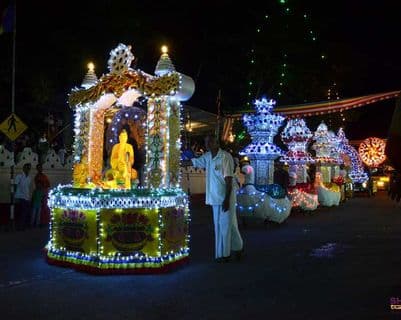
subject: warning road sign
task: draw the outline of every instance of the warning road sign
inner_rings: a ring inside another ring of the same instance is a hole
[[[0,125],[0,131],[4,133],[9,139],[13,141],[27,129],[27,125],[19,118],[18,118],[16,114],[12,113],[9,117],[4,120]]]

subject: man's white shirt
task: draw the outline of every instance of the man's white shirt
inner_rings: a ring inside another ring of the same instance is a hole
[[[26,176],[25,173],[20,173],[15,177],[15,181],[14,182],[16,186],[15,198],[18,199],[22,199],[30,201],[31,199],[32,180],[30,176],[31,175]]]
[[[225,177],[234,177],[234,162],[232,156],[227,152],[221,149],[219,149],[217,154],[213,159],[210,151],[199,157],[191,159],[194,167],[202,168],[206,169],[206,204],[211,205],[222,205],[225,198],[226,188]]]

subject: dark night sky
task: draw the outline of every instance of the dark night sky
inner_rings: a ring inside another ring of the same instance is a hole
[[[178,70],[196,79],[196,92],[188,104],[215,112],[215,103],[218,90],[223,90],[223,109],[243,109],[241,88],[246,80],[247,68],[246,54],[254,41],[254,31],[257,18],[269,9],[269,3],[279,1],[267,1],[263,4],[250,0],[240,5],[232,1],[110,1],[100,0],[95,2],[87,1],[36,1],[29,4],[19,1],[17,11],[17,107],[25,111],[30,108],[31,92],[39,83],[50,89],[51,95],[47,108],[67,109],[66,100],[71,87],[80,84],[86,71],[86,65],[90,60],[95,63],[98,76],[107,71],[108,52],[120,42],[133,45],[133,54],[138,58],[137,67],[152,74],[163,44],[169,44],[170,55]],[[401,3],[397,1],[351,1],[319,1],[302,4],[311,12],[314,29],[319,35],[320,46],[325,48],[334,70],[333,77],[337,82],[341,98],[401,89],[401,48],[400,44],[401,18]],[[371,134],[385,136],[394,101],[367,107],[359,116],[358,130],[352,124],[347,132],[355,138],[361,138]],[[3,34],[0,38],[0,57],[7,62],[2,68],[3,77],[9,70],[11,36]],[[4,111],[9,104],[9,97],[4,91],[7,85],[3,85],[3,93],[0,97],[0,106]],[[378,118],[382,119],[375,130],[373,124]],[[289,1],[289,7],[296,1]]]

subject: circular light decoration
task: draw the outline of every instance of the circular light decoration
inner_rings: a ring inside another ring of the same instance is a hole
[[[385,151],[386,142],[382,139],[374,137],[371,137],[366,139],[360,144],[359,149],[359,154],[363,162],[368,166],[372,167],[376,167],[385,161],[386,158]]]

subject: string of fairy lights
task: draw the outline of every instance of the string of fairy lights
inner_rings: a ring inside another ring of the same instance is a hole
[[[310,43],[315,43],[318,39],[317,33],[312,27],[311,15],[307,11],[300,12],[291,4],[289,0],[278,0],[278,12],[274,14],[264,14],[263,19],[261,19],[255,28],[256,33],[254,43],[251,48],[249,54],[249,60],[250,76],[247,85],[246,107],[251,107],[253,100],[263,93],[261,89],[263,80],[275,82],[266,84],[271,87],[269,94],[273,99],[280,100],[284,98],[288,93],[290,89],[289,79],[291,75],[291,67],[296,64],[289,56],[290,50],[289,50],[291,39],[285,39],[281,47],[277,47],[277,43],[269,43],[268,47],[275,47],[274,51],[279,52],[279,59],[280,60],[278,67],[270,64],[274,62],[271,58],[268,65],[263,65],[266,57],[261,56],[261,50],[257,50],[257,43],[272,35],[272,24],[276,23],[280,24],[281,33],[286,37],[290,28],[291,19],[301,19],[304,31],[303,35],[305,40]],[[321,61],[327,60],[327,56],[324,52],[315,56]],[[270,78],[265,74],[272,71],[274,68],[275,72],[269,74]],[[264,46],[262,51],[266,51]]]
[[[340,99],[339,90],[336,82],[334,80],[331,85],[329,87],[327,91],[327,100],[330,101],[335,101]],[[344,111],[340,111],[339,115],[342,126],[344,126],[345,125],[346,119]],[[329,125],[332,125],[332,120],[330,116],[329,119]]]
[[[190,218],[187,194],[180,188],[180,158],[182,122],[182,107],[180,102],[189,99],[195,90],[192,78],[176,72],[167,52],[167,47],[162,47],[162,54],[157,64],[154,77],[129,67],[134,58],[130,47],[120,43],[117,48],[111,51],[109,62],[109,73],[99,79],[92,77],[85,87],[74,89],[69,98],[70,105],[75,109],[74,130],[75,134],[74,151],[73,185],[60,186],[49,191],[48,205],[51,210],[50,237],[47,247],[47,256],[49,263],[75,267],[97,273],[151,272],[182,263],[189,254],[189,226]],[[143,169],[142,185],[138,186],[139,181],[131,172],[130,153],[134,154],[132,145],[128,143],[127,130],[139,148],[147,155]],[[107,148],[108,160],[104,156],[104,144]],[[142,102],[146,105],[145,111],[139,107]],[[118,163],[114,169],[112,163],[115,159]],[[138,182],[127,184],[126,180]],[[141,97],[141,102],[133,103]],[[89,69],[93,72],[93,63]],[[126,137],[120,135],[125,131]]]

